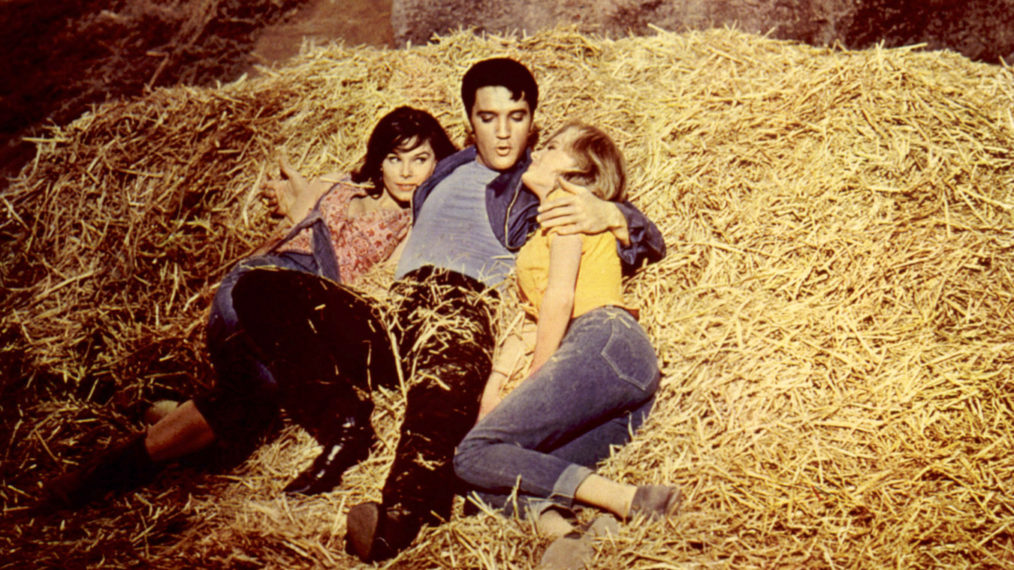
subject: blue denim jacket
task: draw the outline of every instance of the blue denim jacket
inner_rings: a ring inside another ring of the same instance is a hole
[[[521,184],[521,177],[531,161],[530,153],[528,149],[513,168],[502,172],[486,187],[486,199],[487,213],[494,235],[509,251],[517,251],[526,242],[528,235],[539,227],[536,217],[538,213],[539,199]],[[665,254],[665,245],[663,237],[657,227],[629,202],[624,201],[617,204],[627,221],[631,245],[625,246],[618,245],[618,252],[626,274],[632,273],[644,263],[651,263],[662,259]],[[477,151],[473,145],[441,160],[431,176],[416,190],[412,200],[413,220],[419,215],[422,205],[438,183],[460,166],[476,159]]]

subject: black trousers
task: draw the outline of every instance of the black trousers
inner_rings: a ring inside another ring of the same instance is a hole
[[[412,541],[423,524],[436,523],[449,517],[454,494],[458,489],[453,469],[453,459],[456,447],[475,423],[483,390],[491,370],[496,334],[494,328],[497,297],[495,292],[476,280],[454,272],[425,267],[407,275],[392,286],[394,301],[391,327],[399,341],[402,368],[407,387],[406,411],[393,463],[383,489],[383,506],[392,525],[387,531],[389,544],[399,550]]]
[[[458,486],[452,465],[456,447],[475,423],[484,386],[491,371],[496,334],[494,327],[498,295],[476,279],[450,271],[424,266],[392,284],[390,303],[382,309],[374,302],[357,296],[358,301],[369,304],[373,315],[386,321],[386,329],[394,335],[407,394],[406,409],[393,463],[383,489],[383,507],[391,524],[385,526],[386,543],[399,550],[412,542],[422,525],[448,519]],[[351,321],[364,318],[363,310],[352,311],[340,301],[322,306],[319,299],[340,299],[342,295],[317,295],[319,280],[305,274],[295,286],[288,278],[277,294],[266,300],[237,291],[236,310],[246,329],[242,335],[228,335],[228,341],[251,345],[255,359],[237,358],[241,362],[264,362],[275,383],[269,390],[229,390],[226,397],[207,399],[204,406],[215,411],[216,426],[229,426],[222,433],[242,432],[242,427],[260,424],[265,411],[257,409],[261,403],[273,411],[280,406],[311,431],[324,430],[317,437],[324,443],[349,415],[368,426],[373,404],[370,394],[377,385],[396,386],[397,372],[377,374],[349,373],[360,369],[394,370],[375,361],[376,351],[367,355]],[[239,291],[252,280],[248,276],[236,286]],[[352,297],[354,291],[335,285]],[[235,409],[246,413],[225,413]]]

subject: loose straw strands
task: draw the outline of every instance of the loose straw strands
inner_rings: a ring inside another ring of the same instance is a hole
[[[161,90],[136,101],[107,104],[38,142],[39,156],[3,198],[5,301],[0,330],[23,377],[4,379],[22,409],[3,408],[10,435],[4,471],[4,501],[16,515],[35,489],[20,470],[51,472],[131,428],[138,409],[161,391],[188,396],[212,382],[201,344],[203,320],[216,284],[232,262],[257,248],[276,228],[256,187],[277,171],[273,161],[280,147],[305,174],[353,169],[376,118],[400,103],[423,107],[435,113],[457,142],[467,135],[458,93],[461,75],[475,60],[510,55],[532,66],[542,89],[537,121],[544,135],[571,118],[600,125],[616,139],[629,162],[631,199],[660,226],[669,254],[628,282],[627,293],[658,350],[663,377],[654,412],[636,438],[602,465],[602,473],[631,483],[678,483],[688,495],[684,513],[672,522],[627,524],[619,537],[599,542],[594,567],[896,567],[1014,565],[1012,428],[1012,208],[1014,204],[1014,75],[1009,68],[972,63],[958,55],[912,48],[853,52],[804,46],[726,30],[608,40],[559,29],[524,38],[455,34],[425,46],[396,51],[336,46],[309,49],[289,66],[219,88]],[[280,490],[320,450],[304,432],[290,426],[239,466],[209,473],[181,467],[146,490],[74,516],[100,530],[64,535],[52,519],[14,520],[7,536],[31,536],[49,545],[47,560],[99,560],[114,563],[347,567],[355,562],[341,550],[348,506],[377,498],[396,444],[401,394],[380,393],[374,421],[381,438],[371,458],[349,472],[338,491],[315,498],[281,497]],[[397,567],[532,567],[545,545],[528,523],[488,514],[462,516],[427,531],[396,562]],[[390,269],[367,275],[368,290],[382,295]],[[507,295],[501,309],[506,323],[517,314],[516,298]],[[9,537],[11,551],[27,557],[25,544]],[[30,392],[45,386],[61,403]]]

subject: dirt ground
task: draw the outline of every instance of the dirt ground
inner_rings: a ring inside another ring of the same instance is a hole
[[[391,0],[98,0],[37,2],[33,0],[3,0],[0,12],[0,49],[10,63],[0,73],[0,191],[34,154],[34,146],[21,140],[25,136],[44,136],[45,124],[66,124],[97,103],[120,97],[136,96],[156,87],[180,83],[196,85],[232,80],[244,73],[256,73],[256,66],[274,64],[297,54],[303,42],[339,40],[352,44],[393,46],[390,18]]]
[[[394,41],[391,20],[391,0],[308,0],[283,21],[266,27],[256,41],[251,55],[253,60],[260,64],[271,64],[281,62],[298,53],[303,41],[314,43],[341,40],[348,44],[393,47]]]

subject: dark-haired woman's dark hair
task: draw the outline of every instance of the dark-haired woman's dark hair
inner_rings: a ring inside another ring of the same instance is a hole
[[[381,118],[373,130],[367,142],[367,151],[361,168],[352,174],[352,180],[357,183],[371,182],[373,187],[366,190],[370,196],[379,196],[384,190],[382,178],[382,162],[389,154],[397,149],[404,150],[412,150],[428,141],[438,161],[455,152],[456,149],[437,120],[428,112],[406,106],[400,106]]]
[[[517,101],[525,100],[529,105],[530,112],[534,114],[538,104],[539,93],[537,84],[531,72],[522,64],[512,59],[506,58],[494,58],[481,61],[473,65],[465,74],[462,81],[461,94],[466,113],[470,117],[476,98],[476,93],[480,88],[502,86],[510,91],[512,100]]]

